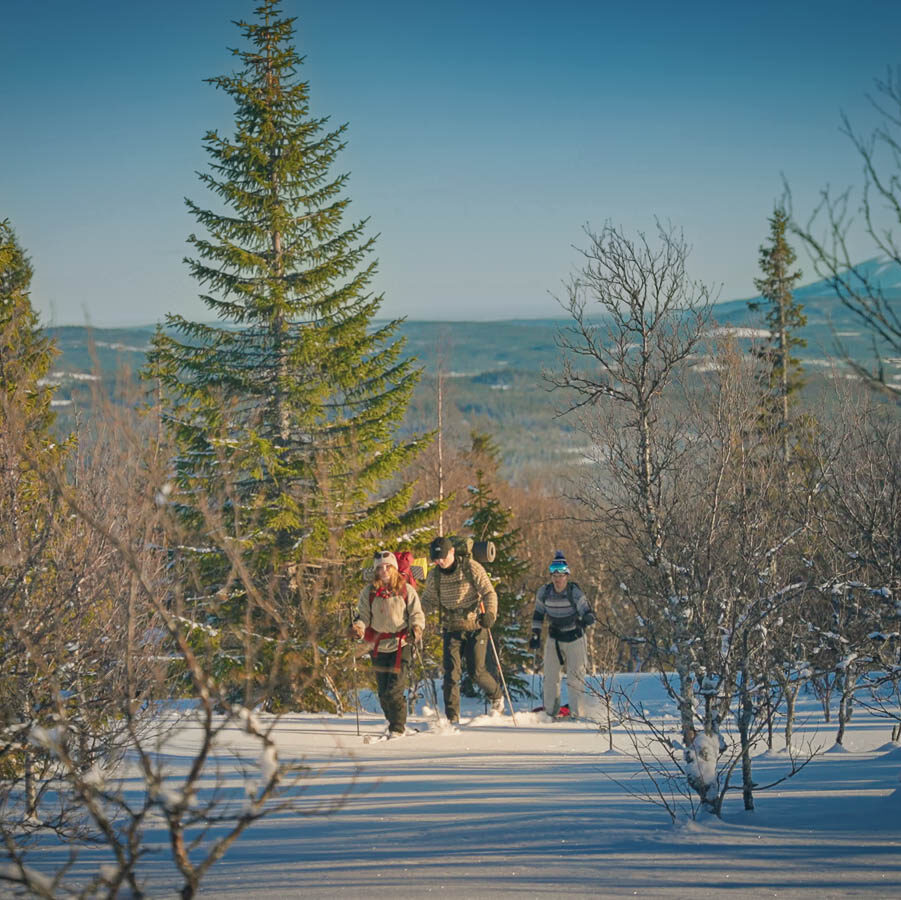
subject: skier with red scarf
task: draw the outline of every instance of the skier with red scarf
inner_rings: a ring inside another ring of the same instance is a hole
[[[412,663],[412,643],[420,641],[425,622],[425,618],[416,589],[398,570],[398,560],[393,552],[385,550],[376,552],[374,560],[375,569],[372,583],[361,591],[352,628],[355,636],[366,641],[371,647],[370,653],[376,675],[379,700],[388,722],[388,737],[404,735],[406,724],[406,675]]]

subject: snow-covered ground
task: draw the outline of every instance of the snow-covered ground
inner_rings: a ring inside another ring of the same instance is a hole
[[[509,714],[496,719],[482,714],[473,700],[464,711],[464,724],[456,733],[419,713],[410,720],[423,731],[397,740],[366,744],[361,735],[379,733],[385,723],[371,697],[365,697],[358,737],[355,716],[289,715],[277,727],[281,758],[311,766],[299,810],[279,813],[252,826],[205,877],[200,896],[255,898],[329,897],[417,897],[429,894],[463,897],[523,896],[660,897],[901,897],[901,748],[887,743],[890,725],[857,709],[843,751],[833,748],[835,725],[826,725],[815,698],[801,698],[797,742],[811,740],[824,751],[794,778],[756,796],[757,810],[746,814],[739,790],[728,797],[723,820],[684,821],[674,826],[665,811],[639,799],[626,786],[642,787],[644,776],[621,729],[614,729],[616,750],[608,753],[607,738],[588,722],[550,722],[523,700],[515,728]],[[177,884],[163,830],[150,837],[159,852],[141,866],[152,897],[173,896]],[[661,717],[670,713],[654,676],[620,676]],[[241,733],[234,731],[221,751],[222,776],[239,801],[242,777],[232,765],[243,744]],[[755,757],[755,778],[759,784],[778,779],[788,766],[779,739],[776,750]],[[197,736],[188,729],[174,737],[167,747],[173,774],[186,765]],[[83,852],[72,874],[96,869],[100,857]],[[53,866],[54,851],[32,859],[41,868]]]

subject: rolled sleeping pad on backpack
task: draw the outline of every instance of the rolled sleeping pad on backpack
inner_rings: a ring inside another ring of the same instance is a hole
[[[493,562],[496,556],[496,549],[495,544],[491,541],[473,541],[472,548],[472,557],[482,564]]]
[[[463,556],[468,556],[483,564],[493,562],[496,555],[496,548],[493,542],[489,540],[483,541],[477,541],[470,537],[459,539],[455,539],[454,544],[457,554]]]
[[[494,562],[494,558],[497,554],[497,549],[494,545],[494,541],[475,541],[472,546],[472,554],[476,561],[481,563]]]

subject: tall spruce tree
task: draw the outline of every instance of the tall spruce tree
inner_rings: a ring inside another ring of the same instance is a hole
[[[747,498],[760,491],[769,496],[767,503],[773,509],[783,509],[794,493],[789,486],[795,484],[810,461],[798,449],[811,444],[811,419],[791,412],[796,393],[805,384],[801,363],[793,354],[795,348],[806,346],[806,341],[796,333],[806,324],[803,307],[794,300],[793,289],[802,272],[793,268],[797,256],[785,237],[790,218],[783,208],[777,208],[770,219],[769,241],[760,247],[759,264],[763,277],[754,280],[762,300],[749,303],[750,309],[763,313],[769,332],[768,340],[755,352],[759,363],[758,378],[760,393],[757,436],[748,445],[754,447],[757,464],[746,472],[743,495]],[[798,679],[799,661],[804,659],[803,650],[810,637],[803,619],[803,611],[809,602],[803,592],[787,593],[780,605],[778,620],[768,623],[766,644],[770,649],[755,661],[746,640],[741,673],[743,716],[749,715],[753,704],[745,688],[753,679],[753,667],[759,666],[758,680],[762,683],[786,685],[786,700],[792,712]],[[757,583],[765,593],[756,601],[759,609],[765,608],[766,594],[773,584],[792,582],[791,572],[798,562],[785,554],[773,553],[768,560],[766,578],[760,573]],[[747,720],[740,724],[744,753],[747,760]]]
[[[791,270],[797,258],[785,236],[790,219],[783,209],[777,208],[769,221],[770,227],[769,242],[760,247],[759,263],[763,276],[754,282],[763,299],[748,303],[750,310],[763,313],[770,334],[764,344],[755,352],[762,365],[760,378],[764,393],[761,406],[761,425],[767,431],[779,435],[783,456],[786,462],[790,456],[791,428],[789,409],[792,395],[804,384],[801,362],[793,354],[794,348],[806,346],[806,341],[796,332],[806,324],[803,306],[794,300],[793,289],[802,274],[800,270]]]
[[[52,388],[42,383],[56,354],[53,343],[39,327],[38,317],[30,302],[29,294],[32,270],[30,262],[20,246],[8,219],[0,222],[0,389],[4,402],[0,412],[0,421],[4,430],[8,427],[5,417],[13,405],[27,424],[27,432],[21,435],[22,439],[42,438],[48,443],[53,443],[49,433],[54,417],[51,408]]]
[[[504,507],[496,495],[492,482],[498,480],[499,450],[488,434],[473,433],[470,457],[475,468],[476,483],[469,487],[470,496],[464,507],[471,512],[466,524],[475,539],[493,541],[496,548],[495,559],[487,568],[494,584],[498,599],[498,619],[492,630],[504,677],[511,695],[526,695],[528,686],[522,674],[530,659],[527,643],[531,620],[530,598],[524,596],[523,579],[529,565],[517,555],[524,541],[520,529],[511,527],[513,515],[511,508]]]
[[[427,521],[429,509],[410,509],[410,486],[396,481],[396,473],[420,450],[423,437],[398,442],[396,435],[419,372],[395,336],[399,321],[372,324],[383,298],[369,289],[377,265],[371,257],[374,239],[365,237],[366,219],[345,227],[347,175],[331,175],[331,168],[344,144],[345,125],[328,131],[327,120],[310,114],[308,83],[297,78],[303,61],[293,45],[294,18],[283,18],[275,0],[265,0],[255,9],[255,22],[237,22],[247,46],[233,51],[241,70],[208,81],[235,101],[233,137],[210,130],[204,140],[211,166],[199,178],[217,202],[210,209],[188,200],[188,208],[205,233],[189,235],[195,255],[186,261],[217,324],[196,323],[173,313],[155,337],[148,371],[161,383],[165,418],[181,449],[175,464],[178,509],[195,536],[194,559],[199,601],[193,613],[207,624],[237,632],[246,627],[248,570],[264,595],[279,577],[287,587],[280,601],[286,610],[298,604],[297,647],[307,674],[321,666],[343,633],[341,592],[345,574],[358,577],[361,562],[378,538],[388,540]],[[239,650],[222,630],[215,639],[225,658],[241,663]],[[234,577],[237,551],[242,557],[244,587]],[[308,703],[326,701],[325,693],[317,688]]]
[[[54,417],[51,407],[53,389],[44,382],[56,352],[51,340],[43,332],[29,298],[32,267],[7,219],[0,221],[0,727],[5,735],[0,755],[0,776],[9,777],[24,768],[26,772],[26,803],[31,810],[34,800],[32,777],[39,753],[18,738],[27,724],[48,707],[47,672],[37,668],[25,638],[45,639],[47,626],[65,633],[65,621],[57,622],[47,615],[46,584],[53,581],[56,561],[47,552],[53,538],[54,510],[52,493],[44,483],[38,465],[49,465],[63,453],[63,447],[51,432]]]

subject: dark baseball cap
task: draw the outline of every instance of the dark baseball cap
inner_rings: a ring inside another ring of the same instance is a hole
[[[450,539],[446,537],[437,537],[430,543],[430,560],[436,560],[445,557],[452,548],[453,545]]]

